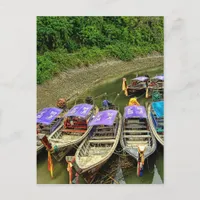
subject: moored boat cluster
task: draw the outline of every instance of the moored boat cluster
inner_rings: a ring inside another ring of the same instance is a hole
[[[137,169],[136,174],[143,177],[145,160],[154,153],[157,147],[157,141],[164,147],[164,103],[163,99],[164,89],[164,76],[157,76],[151,79],[147,75],[133,79],[129,86],[123,78],[122,89],[125,95],[131,97],[137,93],[146,93],[146,98],[152,97],[153,102],[149,103],[144,106],[141,105],[136,98],[131,98],[128,103],[124,108],[123,115],[116,106],[111,103],[106,99],[102,102],[103,107],[99,109],[90,96],[87,98],[85,103],[78,104],[69,109],[66,108],[66,103],[64,99],[60,99],[57,104],[57,107],[45,108],[37,114],[37,154],[45,147],[48,152],[48,168],[53,178],[53,165],[51,155],[58,162],[65,158],[68,165],[69,179],[69,183],[72,183],[73,174],[72,173],[72,166],[74,166],[76,171],[76,175],[82,175],[87,183],[92,183],[98,172],[102,167],[110,158],[119,144],[122,150],[137,161]],[[77,150],[72,157],[67,154],[73,149]]]

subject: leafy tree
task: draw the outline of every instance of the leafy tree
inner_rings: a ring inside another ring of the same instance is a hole
[[[37,53],[38,57],[37,72],[38,83],[41,83],[51,78],[55,74],[61,71],[78,66],[87,66],[92,63],[98,62],[105,58],[112,57],[123,60],[130,60],[137,56],[144,56],[155,51],[163,54],[164,42],[164,17],[139,17],[125,16],[115,17],[111,16],[109,17],[103,16],[95,17],[87,16],[83,17],[79,16],[80,17],[37,17]]]

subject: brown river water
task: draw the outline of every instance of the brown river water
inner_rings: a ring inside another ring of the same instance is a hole
[[[123,179],[126,184],[160,184],[164,183],[164,149],[159,143],[157,149],[155,152],[145,164],[144,175],[141,177],[137,177],[136,172],[136,166],[130,167],[126,169],[122,169],[122,173]],[[88,92],[76,99],[76,103],[82,103],[87,95],[88,96],[97,97],[94,102],[100,107],[105,96],[101,94],[107,93],[107,97],[109,101],[115,102],[115,104],[119,106],[121,114],[123,111],[124,107],[128,104],[129,98],[125,96],[121,90],[122,86],[122,76],[120,79],[105,82],[101,85],[91,89],[87,91]],[[54,168],[54,178],[52,179],[49,172],[47,168],[47,153],[44,149],[37,157],[37,184],[69,184],[69,179],[67,169],[67,164],[65,159],[59,163],[53,160]],[[147,72],[150,77],[160,74],[163,74],[163,67],[159,68],[156,68],[156,70],[151,69],[151,70],[143,72],[137,72],[142,75]],[[103,171],[111,163],[119,158],[119,155],[114,154],[108,161],[105,165],[101,171]],[[144,105],[147,100],[144,96],[140,96],[138,100],[141,105]],[[137,75],[135,73],[131,73],[126,76],[128,82]],[[78,181],[82,184],[86,183],[81,176]],[[129,162],[135,163],[133,159],[129,157]],[[71,107],[75,102],[72,102],[72,103],[67,106]],[[118,145],[118,149],[120,150],[120,145]],[[119,94],[119,96],[116,95]]]

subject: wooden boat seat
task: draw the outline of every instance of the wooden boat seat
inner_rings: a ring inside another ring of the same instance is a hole
[[[110,143],[114,143],[115,141],[115,139],[111,140],[89,140],[89,143],[96,143],[101,144]]]
[[[132,121],[128,121],[124,123],[126,124],[124,125],[132,124],[136,124],[143,125],[147,124],[144,122]]]
[[[91,139],[97,140],[95,139],[99,140],[110,139],[114,139],[116,137],[114,136],[94,136],[96,137],[91,137]]]
[[[52,143],[53,142],[65,143],[66,142],[62,140],[64,139],[51,139]]]
[[[113,133],[113,130],[103,130],[101,131],[97,131],[99,132],[95,131],[94,134],[102,134]]]
[[[124,126],[126,127],[124,128],[146,128],[148,126],[142,125],[137,125],[129,124]]]
[[[86,131],[87,130],[75,129],[63,129],[62,132],[70,132],[74,133],[72,132],[77,133],[85,133]]]
[[[130,140],[126,140],[127,145],[129,146],[133,146],[144,145],[148,145],[148,141],[136,141]]]
[[[99,127],[95,129],[97,130],[95,131],[102,131],[109,130],[113,130],[113,127]]]
[[[127,143],[133,143],[138,144],[142,143],[140,144],[144,143],[144,144],[148,143],[147,139],[145,142],[145,140],[141,141],[133,140],[126,140]]]
[[[147,130],[125,130],[122,132],[127,133],[149,133],[149,131]]]
[[[149,135],[124,135],[124,138],[151,138],[151,136]]]

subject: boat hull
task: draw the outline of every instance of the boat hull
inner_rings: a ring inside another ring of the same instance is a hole
[[[93,127],[89,127],[83,134],[83,135],[79,137],[74,140],[68,141],[70,140],[64,140],[62,137],[60,138],[61,129],[63,128],[63,124],[62,127],[56,132],[49,137],[49,142],[51,143],[53,150],[52,149],[52,154],[57,161],[60,162],[66,155],[69,152],[74,148],[77,149],[77,148],[80,144],[88,135],[89,134]],[[95,106],[94,114],[98,113],[99,110],[97,106]]]
[[[148,115],[148,118],[150,127],[152,131],[152,132],[154,135],[157,141],[163,146],[164,146],[164,134],[162,139],[161,135],[162,137],[162,135],[157,133],[156,129],[155,128],[151,114],[151,106],[149,103],[148,108],[148,113],[147,111]]]
[[[63,161],[63,159],[73,148],[73,146],[68,146],[66,147],[65,147],[61,149],[58,151],[52,153],[52,155],[56,161],[60,162],[62,159]]]
[[[145,93],[146,92],[146,88],[141,88],[143,89],[129,89],[127,90],[128,94],[129,97],[133,97],[135,95],[140,95]]]
[[[44,148],[44,145],[43,144],[39,146],[37,146],[37,155],[41,153]]]
[[[108,159],[107,160],[94,167],[91,169],[79,169],[78,172],[81,176],[82,174],[82,176],[87,184],[92,184],[95,179],[95,178],[99,171],[107,161]]]
[[[107,162],[114,152],[117,146],[120,139],[121,130],[122,124],[122,117],[120,113],[119,114],[119,120],[117,130],[115,133],[116,133],[115,141],[113,144],[113,145],[107,154],[98,161],[96,163],[94,162],[88,165],[85,165],[87,167],[84,167],[84,165],[80,164],[79,158],[81,150],[85,147],[84,146],[88,140],[88,138],[85,139],[81,144],[76,152],[75,157],[76,164],[77,168],[77,172],[83,176],[85,181],[88,183],[92,183],[94,180],[97,174],[103,165]],[[102,142],[102,140],[99,141]]]
[[[123,122],[122,131],[120,138],[120,143],[124,151],[127,153],[137,161],[139,159],[139,155],[137,146],[143,145],[147,145],[144,154],[144,159],[146,159],[154,153],[156,149],[157,145],[156,140],[150,128],[149,127],[149,123],[147,118],[144,118],[145,121],[141,122],[135,122],[135,124],[132,123],[134,122],[131,122],[131,127],[127,127],[129,126],[127,123],[126,127],[128,130],[125,130],[125,120],[128,120],[128,117],[127,119],[123,118]],[[151,140],[151,146],[147,144],[149,143],[143,144],[144,140],[140,138],[150,138]],[[139,135],[134,133],[135,134],[130,134],[133,131],[139,133]],[[137,118],[132,117],[133,120],[137,120]],[[131,142],[131,146],[128,145],[128,142]],[[143,125],[138,125],[139,123],[143,123]],[[143,131],[145,135],[141,135]],[[146,109],[144,107],[144,109],[146,113]],[[129,134],[131,135],[125,135],[127,134],[125,133]],[[141,129],[142,127],[142,130],[138,130]],[[132,128],[131,130],[129,129]],[[125,143],[126,141],[126,145]]]
[[[68,153],[74,148],[77,148],[80,144],[87,136],[92,128],[91,126],[82,137],[81,137],[77,140],[73,142],[68,142],[64,143],[66,142],[56,143],[52,141],[54,140],[49,140],[52,145],[53,149],[53,153],[52,154],[57,161],[60,162],[66,155]]]

